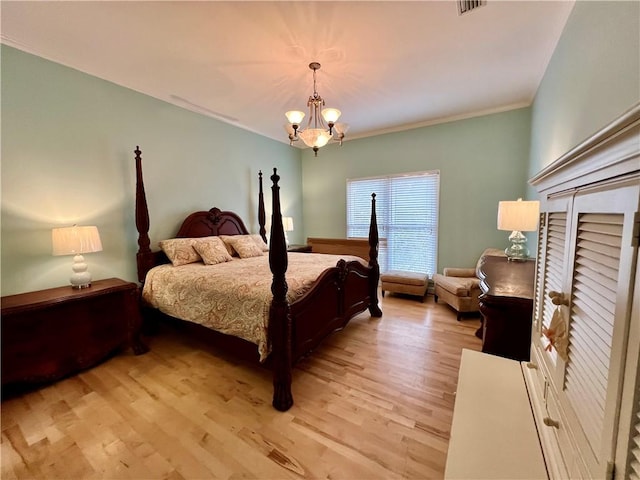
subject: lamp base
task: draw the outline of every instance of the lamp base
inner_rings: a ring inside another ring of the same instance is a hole
[[[82,289],[90,287],[92,278],[90,273],[88,270],[88,266],[84,259],[83,255],[74,255],[74,262],[72,266],[73,273],[70,278],[70,282],[73,289]]]
[[[505,249],[505,253],[509,261],[527,261],[529,258],[529,250],[527,246],[527,238],[519,231],[513,231],[509,237],[511,245]]]

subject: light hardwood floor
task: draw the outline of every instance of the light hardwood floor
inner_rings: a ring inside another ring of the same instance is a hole
[[[462,348],[479,350],[482,344],[473,334],[480,324],[478,317],[457,321],[453,311],[429,297],[424,304],[411,298],[388,295],[380,301],[385,316],[374,320],[366,313],[354,318],[343,331],[334,334],[294,369],[293,391],[295,404],[287,413],[276,412],[271,406],[271,372],[207,345],[198,335],[168,326],[149,339],[150,352],[139,357],[125,351],[96,367],[42,389],[2,402],[1,478],[92,479],[147,479],[236,478],[285,479],[308,478],[344,479],[443,478],[461,352]]]

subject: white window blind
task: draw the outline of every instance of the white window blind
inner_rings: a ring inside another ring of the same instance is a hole
[[[347,237],[367,237],[371,210],[371,194],[376,193],[376,210],[380,241],[379,260],[381,271],[398,270],[418,272],[433,275],[437,268],[437,250],[439,191],[439,171],[416,173],[372,178],[354,179],[347,180]]]

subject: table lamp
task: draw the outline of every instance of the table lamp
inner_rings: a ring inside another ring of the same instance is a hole
[[[293,219],[292,217],[282,217],[282,220],[284,233],[286,245],[287,247],[289,246],[289,242],[287,234],[288,231],[292,231],[294,230]]]
[[[87,265],[82,254],[102,251],[102,246],[98,230],[96,226],[75,226],[56,228],[52,229],[52,244],[54,256],[65,255],[74,255],[72,269],[74,273],[70,276],[70,281],[72,288],[77,289],[87,288],[91,286],[91,276]]]
[[[500,201],[498,210],[497,229],[512,232],[509,237],[511,244],[505,250],[508,260],[513,261],[526,261],[529,257],[529,250],[527,247],[527,239],[522,233],[522,231],[536,231],[538,226],[539,216],[539,201],[524,201],[520,198],[516,201]]]

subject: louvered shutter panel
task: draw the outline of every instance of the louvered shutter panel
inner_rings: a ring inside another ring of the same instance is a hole
[[[630,452],[630,461],[628,471],[628,478],[631,480],[640,480],[640,397],[639,395],[635,407],[636,412],[635,415],[635,422],[632,434],[632,438],[629,446]]]
[[[556,307],[551,301],[550,291],[562,292],[563,283],[565,252],[565,244],[567,224],[567,213],[563,211],[561,212],[549,212],[548,218],[546,256],[545,261],[546,277],[546,281],[544,285],[544,302],[542,306],[543,327],[549,327],[553,313]]]
[[[569,326],[569,359],[566,365],[564,390],[572,407],[576,412],[587,440],[594,452],[601,452],[602,431],[606,405],[609,365],[612,346],[613,325],[615,318],[615,304],[624,215],[619,214],[581,214],[578,219],[574,274],[572,290],[571,322]]]
[[[541,304],[541,293],[544,288],[544,277],[543,268],[544,262],[542,261],[546,234],[545,236],[546,229],[541,227],[546,226],[546,215],[545,211],[540,213],[539,223],[540,227],[538,232],[536,258],[537,258],[536,269],[535,298],[533,317],[534,323],[534,330],[539,333],[541,328],[541,315],[542,311]]]
[[[631,480],[640,480],[640,324],[637,320],[640,316],[640,267],[637,266],[636,271],[635,290],[633,294],[633,302],[631,310],[631,316],[632,322],[629,329],[628,336],[629,341],[628,352],[628,360],[625,368],[635,372],[635,378],[630,377],[628,385],[633,381],[633,399],[630,417],[630,430],[627,437],[626,430],[621,429],[622,435],[629,439],[627,447],[625,477]],[[624,405],[621,412],[621,418],[624,418]]]

